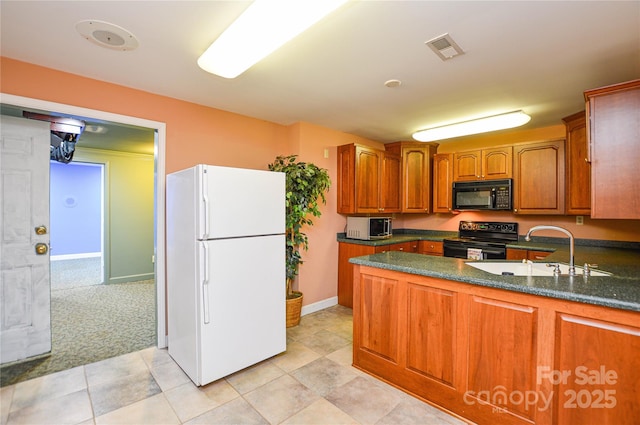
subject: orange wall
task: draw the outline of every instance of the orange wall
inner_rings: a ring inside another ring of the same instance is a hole
[[[154,94],[87,78],[9,59],[1,58],[1,92],[26,97],[152,120],[166,123],[166,172],[170,173],[200,163],[261,169],[265,169],[287,138],[287,128],[281,125]]]

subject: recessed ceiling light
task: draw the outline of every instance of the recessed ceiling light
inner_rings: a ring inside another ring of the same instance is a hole
[[[397,87],[401,85],[401,81],[396,79],[392,79],[387,81],[383,84],[387,87],[392,88],[393,88]]]
[[[116,50],[121,50],[125,51],[132,50],[138,47],[138,42],[134,35],[125,29],[121,27],[107,22],[95,20],[85,20],[76,23],[76,29],[82,37],[100,46]]]
[[[91,133],[98,134],[104,134],[108,132],[108,130],[106,127],[98,125],[87,125],[84,131]]]

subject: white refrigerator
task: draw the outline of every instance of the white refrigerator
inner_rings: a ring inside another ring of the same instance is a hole
[[[205,385],[286,350],[285,273],[285,179],[284,173],[205,165],[197,166],[167,175],[166,196],[168,351],[171,356],[197,386]]]

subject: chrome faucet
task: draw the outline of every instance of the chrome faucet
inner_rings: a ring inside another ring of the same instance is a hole
[[[573,234],[569,231],[563,228],[557,226],[547,225],[539,225],[531,228],[527,233],[525,237],[525,241],[530,241],[530,237],[533,232],[540,230],[554,230],[562,232],[568,235],[570,244],[569,276],[576,276],[575,266],[574,261],[574,238]]]

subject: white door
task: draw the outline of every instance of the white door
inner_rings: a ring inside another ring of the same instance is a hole
[[[1,116],[0,158],[0,363],[12,362],[51,351],[49,239],[49,155],[50,137],[50,123],[6,116]]]

